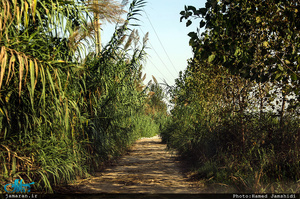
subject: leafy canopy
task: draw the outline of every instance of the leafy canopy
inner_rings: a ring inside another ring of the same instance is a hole
[[[190,42],[196,57],[200,60],[208,60],[210,63],[219,64],[229,69],[233,74],[237,74],[244,78],[255,80],[261,82],[271,81],[272,82],[281,81],[285,84],[291,83],[293,87],[292,91],[299,96],[299,81],[300,75],[299,70],[300,54],[300,39],[299,35],[300,27],[300,6],[298,1],[272,0],[259,1],[241,0],[208,0],[204,8],[197,9],[192,6],[186,6],[184,11],[181,12],[181,20],[186,19],[188,20],[186,24],[188,26],[192,23],[191,18],[192,17],[201,19],[199,27],[205,29],[200,38],[199,33],[200,29],[196,32],[189,32]]]

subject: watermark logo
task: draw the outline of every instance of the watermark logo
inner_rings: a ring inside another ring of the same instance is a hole
[[[31,188],[30,185],[32,185],[35,183],[33,182],[26,184],[23,182],[23,178],[20,182],[19,179],[17,179],[11,184],[7,184],[4,186],[4,190],[8,193],[27,193],[25,192],[29,193]]]

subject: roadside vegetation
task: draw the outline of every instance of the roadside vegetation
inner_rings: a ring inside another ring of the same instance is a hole
[[[85,177],[100,168],[107,161],[121,155],[137,138],[157,135],[160,124],[166,117],[166,106],[162,101],[162,90],[156,81],[148,84],[143,83],[145,77],[142,73],[142,65],[146,57],[147,34],[142,40],[133,28],[142,8],[146,3],[142,0],[133,0],[130,5],[126,20],[119,21],[119,14],[125,13],[123,5],[118,5],[112,1],[52,1],[2,0],[0,7],[0,152],[0,193],[4,191],[4,184],[13,183],[15,179],[24,179],[25,183],[35,182],[31,191],[51,192],[54,185],[68,184],[79,177]],[[108,44],[102,47],[100,41],[99,20],[106,20],[113,23],[117,23],[115,32]]]
[[[187,27],[195,20],[199,19],[200,23],[198,31],[189,33],[190,44],[195,55],[188,62],[188,68],[181,73],[174,86],[169,86],[169,93],[174,107],[171,111],[171,116],[161,132],[162,139],[169,147],[174,149],[193,166],[194,177],[207,185],[207,192],[274,193],[299,193],[300,167],[300,153],[299,149],[300,129],[299,105],[300,99],[300,74],[299,70],[300,38],[300,7],[297,1],[268,0],[264,1],[236,0],[207,0],[205,7],[198,9],[192,6],[186,6],[185,10],[181,12],[181,20],[186,20]]]

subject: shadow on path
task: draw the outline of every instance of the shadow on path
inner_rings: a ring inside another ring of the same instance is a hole
[[[72,193],[149,193],[153,194],[166,193],[180,193],[184,194],[197,193],[201,193],[202,190],[193,182],[189,181],[183,174],[180,168],[180,164],[175,155],[166,151],[166,145],[161,143],[161,139],[157,136],[154,137],[141,139],[136,142],[127,155],[123,156],[116,164],[109,168],[108,168],[92,177],[68,186]]]

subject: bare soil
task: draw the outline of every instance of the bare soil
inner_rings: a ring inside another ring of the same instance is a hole
[[[68,186],[67,189],[61,190],[62,192],[81,193],[110,193],[114,194],[119,193],[135,193],[158,194],[166,194],[171,193],[182,194],[201,193],[204,189],[203,185],[192,181],[184,174],[183,166],[178,160],[177,155],[166,150],[166,145],[161,143],[161,139],[157,136],[150,138],[144,138],[137,141],[132,147],[127,154],[120,158],[115,164],[101,172],[98,172],[93,176],[87,179],[79,180],[75,183]]]

